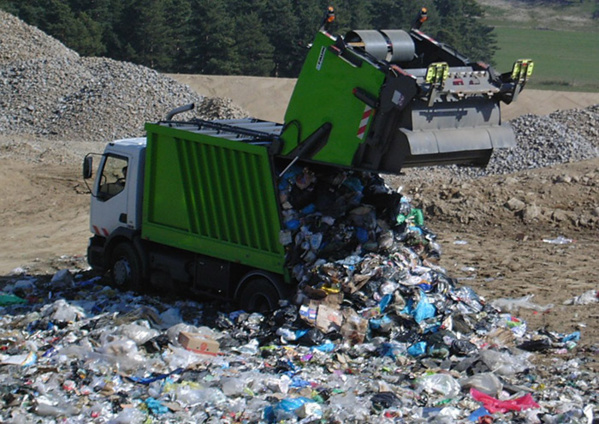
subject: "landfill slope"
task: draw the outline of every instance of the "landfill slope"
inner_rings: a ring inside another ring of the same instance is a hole
[[[599,158],[577,159],[567,147],[573,140],[582,146],[597,145],[596,107],[553,104],[554,117],[530,109],[519,124],[524,155],[517,156],[518,167],[507,174],[479,176],[458,174],[446,169],[406,172],[406,176],[386,177],[387,184],[412,198],[412,204],[422,209],[426,227],[436,234],[441,253],[439,264],[455,280],[456,290],[468,287],[514,319],[500,321],[509,329],[490,337],[482,331],[467,338],[485,353],[483,359],[464,355],[465,342],[444,365],[443,349],[419,359],[402,352],[386,338],[352,346],[337,338],[335,351],[317,350],[272,336],[277,327],[270,317],[236,313],[233,306],[180,297],[118,293],[86,270],[85,251],[87,243],[89,194],[80,177],[81,158],[89,151],[100,151],[115,129],[110,119],[90,120],[93,115],[128,113],[114,106],[129,100],[116,98],[107,78],[89,92],[89,79],[78,80],[83,91],[66,100],[88,124],[71,130],[68,137],[46,133],[49,123],[34,107],[51,99],[38,84],[47,80],[34,73],[37,63],[22,72],[21,86],[32,100],[18,104],[14,92],[0,101],[4,116],[12,116],[11,126],[0,130],[0,222],[4,223],[0,247],[0,283],[4,292],[2,311],[2,422],[140,422],[267,421],[260,412],[269,411],[292,422],[323,416],[333,422],[471,422],[469,414],[480,409],[482,397],[467,388],[485,382],[497,396],[513,395],[521,405],[541,406],[520,412],[492,412],[495,422],[511,422],[513,417],[530,422],[586,422],[584,414],[597,416],[599,319],[595,298],[587,294],[599,290],[599,270],[594,252],[599,251]],[[181,329],[219,338],[221,355],[214,357],[183,350],[176,335]],[[36,31],[11,20],[20,38],[55,49],[58,63],[81,60]],[[557,159],[536,154],[544,148],[534,141],[539,138],[564,147]],[[125,133],[139,131],[135,116],[127,114],[130,120],[118,121]],[[525,340],[531,352],[507,355]],[[128,65],[105,62],[101,69],[134,69]],[[148,70],[135,68],[133,75],[162,78]],[[247,91],[260,92],[261,80],[253,78]],[[15,70],[14,54],[0,70]],[[14,84],[14,74],[5,74],[0,84]],[[580,331],[580,340],[558,340]],[[128,78],[117,78],[118,84],[130,84]],[[272,88],[272,82],[265,79],[265,92]],[[482,374],[480,383],[467,379]],[[480,323],[488,323],[488,317],[477,316]],[[222,117],[241,109],[233,106]],[[216,104],[233,104],[216,98]],[[516,335],[526,329],[526,339]],[[126,95],[139,98],[135,90]],[[527,156],[534,162],[525,167]]]

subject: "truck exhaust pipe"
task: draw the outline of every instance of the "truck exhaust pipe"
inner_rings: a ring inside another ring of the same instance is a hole
[[[167,114],[165,120],[167,121],[171,121],[174,116],[181,113],[195,109],[195,105],[196,104],[192,103],[190,104],[184,105],[173,109]]]

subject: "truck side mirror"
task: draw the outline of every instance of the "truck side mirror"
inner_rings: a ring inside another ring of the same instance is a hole
[[[89,155],[88,155],[84,158],[83,163],[83,168],[82,172],[83,176],[84,179],[88,179],[92,177],[93,169],[93,157]]]

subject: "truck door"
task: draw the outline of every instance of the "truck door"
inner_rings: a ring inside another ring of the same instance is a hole
[[[107,154],[101,164],[95,184],[95,195],[90,207],[90,221],[91,231],[98,235],[106,237],[109,235],[118,227],[127,225],[128,189],[127,174],[129,160],[127,157],[114,154]]]

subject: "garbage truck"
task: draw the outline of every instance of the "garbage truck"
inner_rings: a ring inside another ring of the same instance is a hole
[[[235,300],[246,310],[273,309],[294,285],[280,236],[283,225],[277,180],[292,166],[309,165],[385,174],[399,174],[403,168],[444,164],[486,166],[494,150],[514,146],[516,137],[508,123],[501,121],[500,104],[515,100],[533,71],[533,61],[517,60],[511,71],[501,74],[485,63],[475,62],[416,28],[409,30],[354,30],[341,37],[321,28],[311,45],[286,110],[284,124],[251,118],[223,120],[177,119],[177,115],[193,108],[193,104],[173,109],[162,121],[145,124],[146,137],[110,141],[101,155],[91,188],[90,237],[86,258],[93,269],[107,273],[114,284],[125,289],[141,290],[148,287],[179,288]],[[88,154],[83,161],[83,175],[86,180],[93,178],[93,154]]]

